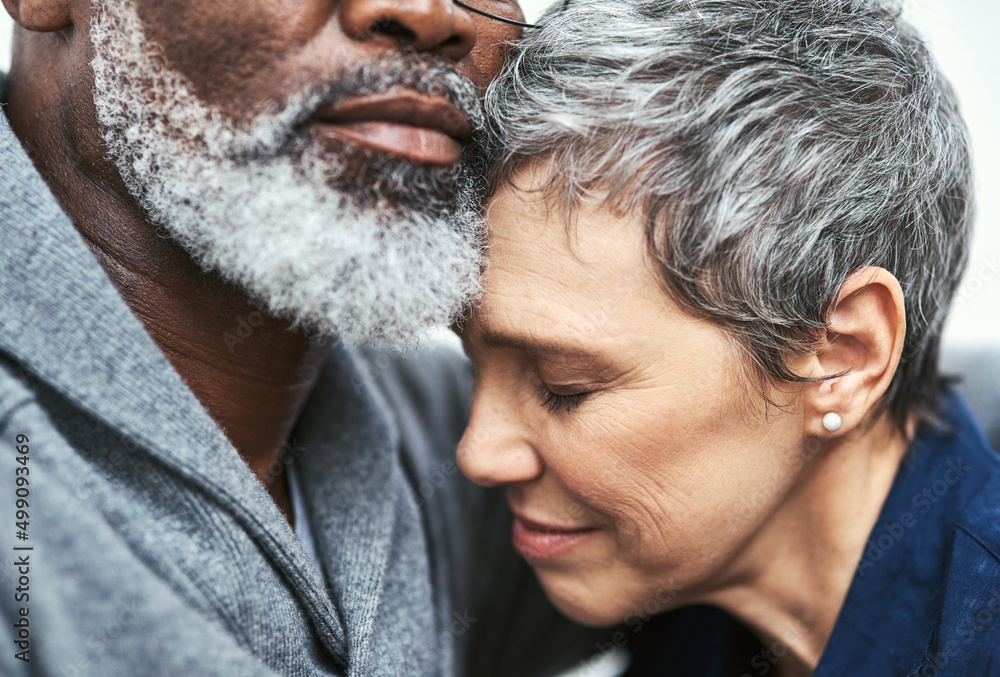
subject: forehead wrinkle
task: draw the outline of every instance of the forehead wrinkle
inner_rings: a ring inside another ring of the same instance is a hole
[[[643,237],[623,231],[623,224],[602,223],[596,219],[586,224],[576,223],[571,236],[560,226],[548,227],[534,219],[530,213],[511,213],[504,209],[501,218],[495,211],[490,224],[491,244],[487,257],[486,289],[488,303],[489,293],[541,289],[551,298],[574,301],[561,307],[570,310],[581,305],[589,306],[584,311],[575,313],[585,325],[604,325],[614,313],[611,309],[627,299],[631,303],[639,297],[647,297],[658,307],[666,297],[650,267]],[[526,291],[522,295],[536,301],[538,294]]]
[[[545,322],[564,322],[568,320],[581,324],[605,324],[610,315],[606,305],[613,300],[616,293],[632,291],[629,285],[610,286],[608,272],[566,260],[565,250],[552,247],[543,240],[522,237],[508,238],[512,246],[494,247],[487,260],[482,307],[490,311],[501,311],[508,316],[515,310],[526,309]]]
[[[495,292],[473,315],[471,324],[483,343],[491,347],[513,349],[551,355],[597,356],[605,343],[614,343],[620,347],[626,345],[622,340],[629,332],[612,321],[612,315],[591,307],[592,313],[583,313],[556,302],[551,297],[534,294],[504,294]]]
[[[485,345],[493,348],[517,350],[536,353],[557,354],[590,355],[592,351],[577,343],[575,339],[560,335],[544,336],[535,331],[534,327],[564,324],[550,313],[542,312],[543,309],[532,307],[530,303],[526,306],[514,303],[512,311],[510,306],[499,308],[494,304],[487,304],[473,314],[469,327],[479,340]],[[533,314],[535,319],[528,319]]]
[[[505,233],[499,246],[494,244],[488,255],[484,285],[486,292],[482,306],[507,314],[525,309],[547,322],[568,323],[606,331],[612,330],[616,313],[614,308],[624,302],[631,304],[639,297],[652,294],[658,302],[663,294],[655,284],[650,285],[641,272],[632,266],[616,265],[607,257],[601,261],[586,261],[573,255],[567,247],[544,237],[531,238],[527,235]]]

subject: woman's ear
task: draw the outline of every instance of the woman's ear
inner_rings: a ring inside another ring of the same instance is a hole
[[[38,32],[53,32],[65,29],[72,25],[71,14],[71,8],[72,0],[2,0],[4,6],[17,25],[28,30]]]
[[[853,272],[843,284],[830,313],[826,335],[817,353],[796,365],[796,373],[809,377],[821,377],[844,373],[836,378],[806,384],[802,392],[806,435],[829,438],[845,434],[861,424],[886,392],[899,363],[906,332],[906,320],[903,294],[900,284],[892,274],[880,267],[866,267]]]

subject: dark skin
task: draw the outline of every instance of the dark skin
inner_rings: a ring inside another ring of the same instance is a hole
[[[290,520],[292,513],[285,476],[271,472],[314,383],[330,345],[267,315],[237,350],[229,351],[223,338],[257,307],[243,290],[198,267],[176,243],[158,236],[126,189],[113,162],[107,160],[93,103],[92,51],[88,37],[91,0],[1,0],[18,25],[6,112],[12,127],[54,193],[130,307]],[[517,37],[517,28],[467,13],[448,0],[221,0],[217,2],[140,0],[137,7],[150,37],[160,43],[171,66],[189,78],[201,98],[236,118],[247,116],[269,101],[282,101],[318,78],[335,78],[343,66],[364,63],[387,51],[409,48],[441,56],[482,89],[496,75],[504,60],[503,42]],[[489,0],[495,13],[521,18],[515,3],[508,0]]]

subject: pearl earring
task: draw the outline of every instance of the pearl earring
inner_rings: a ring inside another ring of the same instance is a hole
[[[842,421],[841,417],[836,412],[830,412],[825,414],[822,420],[823,425],[826,430],[832,432],[836,431],[841,427]]]

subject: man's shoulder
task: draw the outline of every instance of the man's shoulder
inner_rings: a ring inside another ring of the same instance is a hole
[[[468,549],[468,540],[484,516],[486,494],[462,476],[456,463],[456,450],[468,421],[472,384],[471,365],[459,349],[439,341],[404,354],[383,350],[363,349],[357,366],[398,433],[401,466],[418,505],[431,525],[431,539],[442,544],[445,540],[462,549]],[[460,563],[455,566],[463,570],[467,566]],[[456,552],[451,557],[463,557]]]
[[[0,429],[4,428],[13,413],[35,399],[30,383],[32,377],[21,367],[8,359],[4,354],[0,351]]]
[[[403,447],[412,451],[421,451],[417,447],[426,446],[433,455],[452,454],[467,424],[471,399],[472,373],[471,365],[459,349],[443,341],[436,342],[405,354],[382,350],[366,349],[360,352],[362,363],[360,369],[384,399],[401,433]]]

